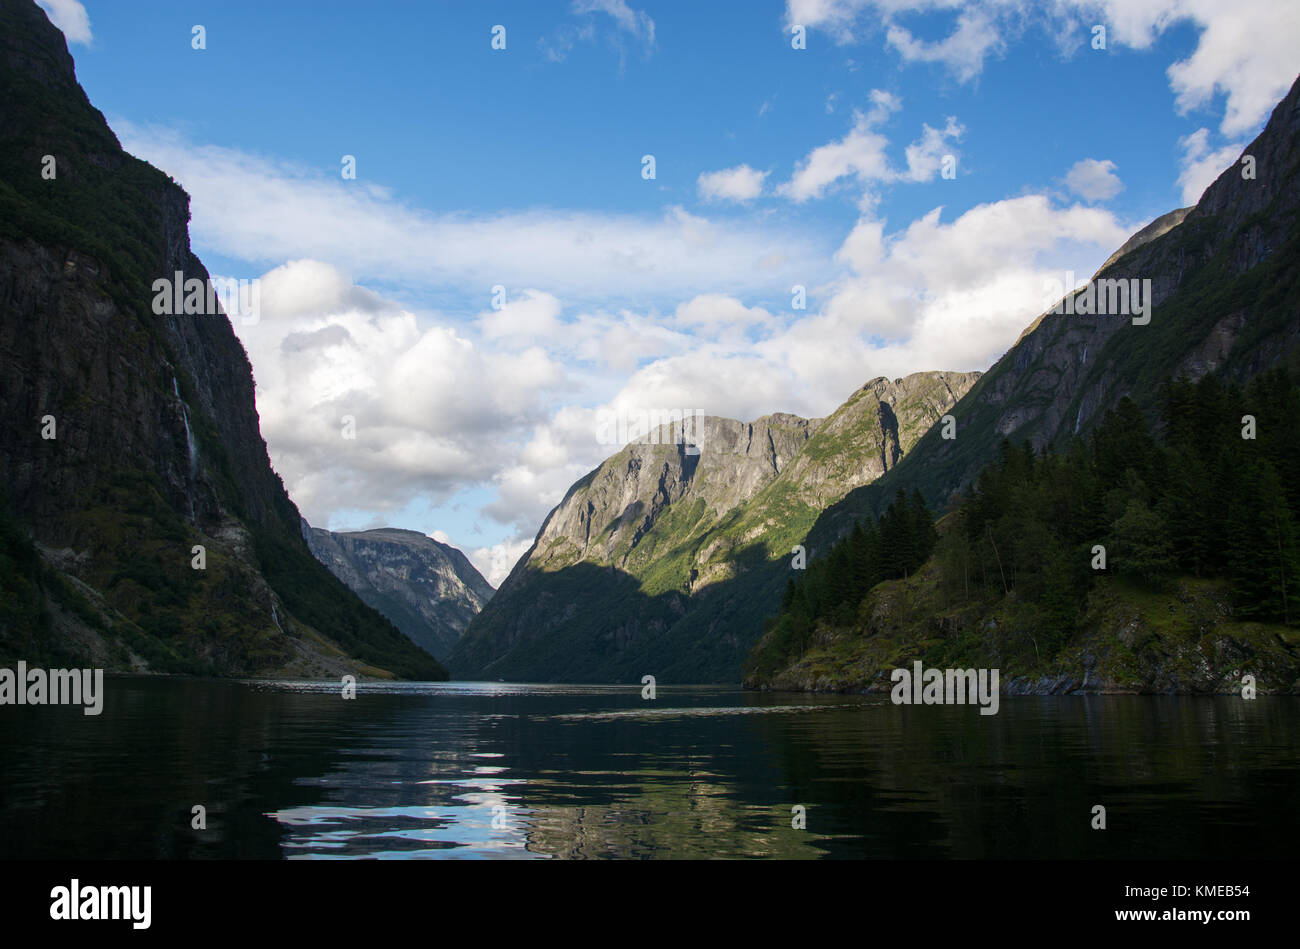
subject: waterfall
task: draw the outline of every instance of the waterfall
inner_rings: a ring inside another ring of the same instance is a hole
[[[187,487],[187,496],[189,503],[190,518],[191,522],[195,522],[195,516],[193,496],[193,486],[197,469],[197,448],[190,424],[187,405],[180,395],[177,379],[174,374],[173,379],[173,387],[174,393],[181,407],[187,442],[189,465],[189,483]]]
[[[187,405],[181,397],[179,391],[177,379],[173,375],[173,386],[176,397],[181,406],[187,441],[191,480],[194,476],[197,463],[197,447],[192,432],[189,419]]]

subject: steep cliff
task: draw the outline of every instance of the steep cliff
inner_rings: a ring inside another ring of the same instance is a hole
[[[534,544],[458,643],[450,663],[457,677],[525,678],[554,681],[626,681],[648,673],[676,681],[736,681],[741,659],[779,594],[781,567],[826,504],[893,468],[918,439],[972,384],[979,374],[928,372],[897,380],[872,379],[824,421],[776,413],[749,423],[710,417],[663,429],[623,448],[575,485],[545,521]]]
[[[356,532],[335,532],[311,527],[303,520],[303,534],[313,554],[366,603],[380,612],[420,647],[438,659],[445,660],[468,625],[495,591],[460,550],[415,531],[388,528]]]
[[[299,531],[299,515],[270,464],[257,419],[250,362],[224,313],[154,315],[155,280],[182,277],[209,286],[208,273],[189,248],[189,196],[166,175],[127,154],[80,87],[63,37],[31,0],[0,0],[0,356],[0,473],[8,538],[29,537],[43,557],[26,561],[39,606],[36,628],[10,623],[0,630],[0,647],[18,659],[70,653],[109,667],[223,674],[271,673],[334,674],[340,670],[441,678],[445,671],[330,575],[309,553]]]

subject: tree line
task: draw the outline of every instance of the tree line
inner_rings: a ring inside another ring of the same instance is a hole
[[[1257,376],[1245,389],[1212,376],[1167,381],[1161,388],[1153,427],[1132,400],[1124,397],[1087,436],[1072,438],[1059,452],[1003,441],[998,455],[964,491],[950,499],[947,522],[939,532],[918,493],[906,498],[901,489],[880,519],[861,524],[787,587],[778,615],[768,620],[760,664],[768,668],[806,652],[818,625],[854,626],[863,600],[879,581],[909,576],[933,556],[940,602],[944,607],[1012,601],[1016,625],[1030,637],[1040,658],[1050,658],[1072,635],[1096,578],[1106,573],[1151,591],[1167,590],[1178,577],[1213,578],[1228,582],[1235,617],[1292,624],[1300,623],[1300,423],[1300,391],[1284,368]]]

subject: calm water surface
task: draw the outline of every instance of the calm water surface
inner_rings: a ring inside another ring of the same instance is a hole
[[[747,693],[737,688],[660,686],[655,701],[642,700],[639,687],[424,683],[360,684],[356,700],[342,700],[337,683],[249,682],[109,676],[103,715],[88,718],[77,708],[0,707],[0,857],[351,859],[355,858],[1092,858],[1293,857],[1300,842],[1300,698],[1003,697],[998,716],[980,716],[976,707],[894,707],[886,697]],[[1107,831],[1089,828],[1094,804],[1107,807]],[[193,805],[207,808],[207,830],[190,829]],[[806,807],[806,830],[790,827],[794,805]]]

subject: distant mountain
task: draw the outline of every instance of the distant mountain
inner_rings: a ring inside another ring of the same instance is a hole
[[[356,532],[335,532],[311,527],[303,520],[303,534],[313,554],[366,603],[382,613],[413,641],[436,658],[445,660],[469,623],[494,594],[494,590],[460,550],[415,531],[388,528]]]
[[[535,542],[457,644],[449,663],[455,676],[564,681],[636,681],[646,673],[677,682],[739,681],[741,660],[779,597],[781,567],[824,507],[897,465],[924,431],[950,409],[978,378],[976,373],[925,372],[897,380],[873,379],[824,420],[776,414],[748,423],[707,416],[686,426],[672,425],[627,446],[573,486],[547,518]]]
[[[445,678],[445,669],[351,592],[311,555],[300,533],[300,517],[271,466],[259,428],[250,363],[226,316],[215,307],[200,313],[157,315],[155,281],[196,281],[200,290],[211,286],[208,273],[189,248],[189,197],[169,176],[127,154],[78,84],[63,36],[31,0],[0,1],[0,386],[0,660],[88,663],[112,669],[228,675],[338,675]]]

